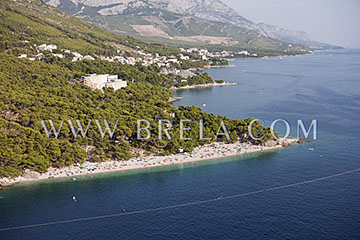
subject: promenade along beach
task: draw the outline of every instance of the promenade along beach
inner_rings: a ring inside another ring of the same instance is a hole
[[[276,141],[271,141],[264,145],[266,146],[255,145],[247,142],[227,144],[223,142],[216,142],[209,144],[200,146],[196,148],[190,153],[185,152],[167,156],[160,156],[152,154],[148,156],[133,158],[126,161],[115,161],[113,160],[99,163],[86,161],[81,164],[77,164],[62,168],[49,168],[46,173],[39,173],[27,170],[23,175],[15,178],[4,178],[0,179],[0,186],[10,186],[16,183],[26,182],[40,180],[89,175],[93,174],[141,169],[166,166],[213,159],[253,153],[278,149],[302,142],[301,140],[292,138],[293,139],[280,139]]]

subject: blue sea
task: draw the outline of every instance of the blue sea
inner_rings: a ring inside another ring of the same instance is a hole
[[[106,174],[79,178],[75,181],[68,179],[49,180],[27,184],[20,184],[0,191],[0,229],[17,226],[29,226],[29,228],[0,231],[0,239],[157,239],[327,239],[360,239],[360,172],[354,172],[304,184],[299,184],[267,191],[260,191],[275,187],[317,179],[360,168],[360,50],[320,51],[310,55],[281,58],[234,60],[229,63],[236,67],[211,69],[206,71],[214,78],[238,83],[239,85],[177,91],[174,95],[184,98],[173,105],[196,105],[209,112],[239,119],[254,117],[264,120],[267,125],[280,118],[290,122],[292,137],[296,136],[297,120],[303,120],[307,127],[314,118],[318,121],[318,139],[305,144],[293,146],[276,151],[148,170]],[[279,124],[278,130],[281,136],[285,133]],[[57,222],[73,219],[83,220],[70,222]],[[121,214],[103,218],[91,217]],[[41,223],[55,223],[48,225],[31,225]],[[73,201],[72,196],[76,196],[77,201]]]

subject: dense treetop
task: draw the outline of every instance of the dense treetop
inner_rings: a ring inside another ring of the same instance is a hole
[[[117,62],[107,62],[99,59],[73,62],[68,58],[62,59],[45,52],[43,61],[22,59],[16,57],[20,53],[37,53],[35,44],[56,44],[60,48],[68,49],[86,54],[96,54],[111,55],[117,53],[119,49],[129,52],[140,49],[146,52],[167,55],[177,53],[179,49],[144,43],[135,39],[118,35],[96,27],[80,19],[68,15],[37,0],[30,1],[24,0],[11,1],[3,0],[0,3],[0,167],[0,176],[18,176],[26,169],[44,172],[50,166],[60,167],[84,161],[126,160],[133,157],[133,149],[141,148],[160,154],[175,154],[180,147],[189,152],[196,146],[210,142],[209,140],[199,140],[199,120],[204,118],[204,135],[216,141],[215,136],[219,128],[220,123],[224,121],[231,135],[231,140],[222,137],[219,141],[249,140],[245,134],[252,119],[240,120],[232,120],[225,117],[206,113],[196,107],[174,107],[167,102],[174,95],[165,87],[178,86],[181,81],[179,76],[159,74],[160,70],[157,66],[128,65]],[[92,73],[116,74],[128,83],[128,87],[115,91],[111,88],[101,90],[92,90],[80,81],[81,76]],[[119,122],[113,139],[102,138],[95,122],[91,123],[87,138],[79,137],[75,139],[69,126],[68,119],[74,121],[80,119],[85,129],[90,120],[107,119],[112,127]],[[161,118],[173,121],[172,140],[158,140],[158,123]],[[152,137],[144,141],[137,140],[137,119],[148,119],[151,124]],[[58,139],[53,137],[47,138],[40,119],[52,119],[58,129],[62,120],[65,120]],[[188,84],[209,83],[214,82],[207,73],[195,75],[188,79]],[[192,129],[185,134],[192,140],[181,140],[179,129],[180,119],[193,119],[186,125]],[[259,136],[266,131],[266,139],[254,142],[260,144],[270,138],[269,130],[255,124],[254,129],[255,135]],[[206,63],[202,63],[198,66],[192,61],[184,62],[178,68],[203,67]]]
[[[206,113],[196,107],[181,107],[177,109],[167,102],[172,95],[172,92],[156,84],[158,75],[148,69],[147,79],[131,82],[133,76],[124,74],[123,78],[128,81],[129,87],[115,91],[113,89],[93,90],[78,81],[73,81],[75,75],[85,74],[81,67],[70,70],[70,66],[65,67],[61,64],[32,61],[17,58],[7,54],[0,54],[1,59],[0,72],[0,142],[1,146],[0,155],[0,175],[19,175],[26,168],[44,172],[49,166],[63,166],[86,160],[99,161],[110,159],[128,159],[132,156],[130,152],[130,147],[142,148],[163,154],[176,153],[180,147],[190,152],[195,146],[210,142],[199,140],[199,120],[204,118],[204,136],[213,137],[213,141],[223,119],[232,136],[243,136],[251,119],[243,120],[231,120],[225,117]],[[52,119],[58,129],[62,120],[73,120],[80,119],[85,128],[89,120],[100,119],[107,119],[112,127],[119,118],[119,122],[114,139],[102,138],[95,123],[91,124],[87,139],[74,138],[68,124],[65,121],[58,140],[53,137],[47,139],[40,119]],[[148,119],[151,123],[152,137],[147,141],[137,141],[137,119]],[[158,140],[158,122],[161,118],[173,121],[172,140]],[[192,140],[180,140],[179,124],[181,119],[193,119],[187,126],[193,129],[186,133],[191,135]],[[136,65],[130,70],[128,65],[121,65],[117,71],[135,71]],[[255,132],[262,136],[260,126],[254,126]],[[94,146],[91,151],[85,152],[86,146]],[[269,129],[266,129],[268,137],[259,143],[269,139]],[[233,137],[230,141],[237,141],[237,137]]]

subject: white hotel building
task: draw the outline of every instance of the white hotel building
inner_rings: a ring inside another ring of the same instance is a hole
[[[103,74],[99,75],[96,74],[92,74],[88,76],[82,76],[83,83],[93,89],[98,89],[100,90],[104,88],[102,87],[112,88],[116,90],[123,88],[127,86],[127,82],[117,78],[119,77],[116,75]]]

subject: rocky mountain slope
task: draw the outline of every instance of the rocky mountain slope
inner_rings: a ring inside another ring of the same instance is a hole
[[[260,25],[246,19],[240,15],[234,10],[219,0],[45,0],[49,4],[59,8],[71,14],[85,19],[102,27],[117,33],[138,37],[154,42],[158,42],[181,45],[200,45],[209,44],[235,48],[258,49],[269,49],[279,51],[283,51],[289,48],[288,42],[293,44],[298,42],[302,44],[309,39],[301,33],[286,31],[278,31],[271,26],[265,25]],[[296,46],[298,51],[303,46]]]
[[[54,44],[60,49],[69,49],[85,55],[89,54],[94,55],[104,55],[106,56],[118,54],[118,51],[124,51],[130,54],[139,50],[151,53],[158,53],[166,55],[177,53],[180,49],[170,48],[166,48],[160,45],[148,44],[134,38],[119,35],[108,31],[77,17],[74,17],[58,9],[45,4],[40,0],[2,0],[0,4],[0,51],[3,50],[7,52],[22,53],[26,53],[29,51],[36,51],[34,44],[39,45],[44,44]]]

